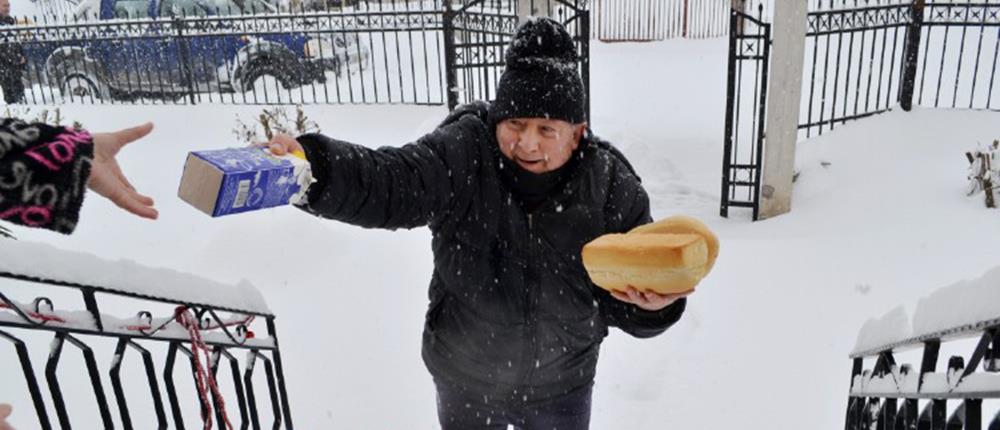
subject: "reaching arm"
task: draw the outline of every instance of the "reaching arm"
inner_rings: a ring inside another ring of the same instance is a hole
[[[302,209],[315,215],[369,228],[412,228],[429,224],[449,210],[472,183],[469,179],[474,167],[475,144],[464,138],[475,132],[472,124],[464,124],[460,121],[440,128],[413,143],[400,147],[385,147],[373,149],[315,134],[301,136],[294,142],[287,136],[275,138],[271,143],[271,150],[278,154],[290,150],[303,149],[310,164],[317,182],[310,186]]]

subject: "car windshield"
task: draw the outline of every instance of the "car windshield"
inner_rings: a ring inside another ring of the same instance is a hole
[[[239,14],[241,11],[240,6],[231,0],[162,0],[160,11],[161,16],[167,16],[171,15],[180,16],[200,16],[223,15]]]
[[[146,0],[119,0],[114,3],[114,15],[118,18],[148,18],[149,16],[148,10],[149,6],[149,2]]]
[[[275,13],[279,11],[279,7],[275,3],[264,0],[244,0],[244,9],[248,14],[271,13]]]

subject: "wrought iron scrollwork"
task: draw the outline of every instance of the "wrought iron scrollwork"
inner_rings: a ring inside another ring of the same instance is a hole
[[[73,422],[78,428],[80,419],[71,416],[67,404],[80,400],[66,396],[62,387],[68,383],[89,382],[100,413],[100,424],[109,429],[113,426],[111,401],[105,388],[109,380],[121,423],[127,428],[167,427],[172,419],[176,428],[184,427],[181,403],[189,403],[178,395],[173,378],[173,370],[178,352],[189,357],[193,377],[198,372],[194,366],[194,349],[184,345],[194,340],[187,335],[191,328],[199,330],[205,344],[212,345],[208,371],[216,376],[221,357],[228,361],[236,395],[236,399],[226,399],[226,403],[235,406],[244,429],[252,422],[260,423],[255,404],[250,403],[255,397],[253,384],[244,384],[251,376],[258,360],[264,361],[268,385],[267,392],[272,401],[273,428],[293,428],[277,340],[273,315],[250,311],[242,311],[195,303],[178,303],[136,294],[103,290],[88,286],[67,286],[83,292],[85,312],[59,309],[48,296],[39,296],[29,304],[21,304],[3,293],[7,276],[0,276],[0,329],[0,338],[8,341],[14,348],[38,418],[38,427],[52,429],[43,391],[48,390],[59,426],[68,429]],[[130,361],[142,369],[144,377],[141,382],[148,390],[156,416],[136,416],[126,396],[123,368],[131,362],[125,358],[131,350],[142,359]],[[174,313],[157,317],[155,311],[143,310],[124,320],[101,312],[99,305],[107,294],[133,300],[144,306],[151,302],[172,307]],[[31,332],[53,332],[54,336],[50,345],[43,346],[50,351],[42,373],[46,383],[43,389],[29,355],[31,344],[7,329]],[[80,351],[86,368],[86,375],[60,374],[59,369],[66,343]],[[106,373],[102,373],[94,349],[103,344],[92,340],[101,337],[117,339],[113,356]],[[266,321],[266,337],[257,337],[250,328],[258,317]],[[215,418],[222,420],[222,398],[210,396]],[[192,315],[194,328],[184,324],[179,317],[183,313]],[[163,385],[155,370],[156,362],[164,362]],[[158,342],[167,342],[166,353],[148,348]],[[249,354],[245,360],[238,359],[230,350],[246,350]],[[43,280],[16,277],[17,280],[46,284]],[[93,324],[87,323],[87,314],[95,320]],[[199,398],[210,398],[204,393],[199,393]]]

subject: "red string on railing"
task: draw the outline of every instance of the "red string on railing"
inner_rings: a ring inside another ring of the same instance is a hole
[[[206,362],[210,360],[210,353],[201,336],[201,331],[198,321],[186,307],[182,306],[176,309],[175,320],[189,331],[192,346],[191,350],[196,370],[196,382],[205,415],[203,416],[204,430],[211,430],[212,425],[211,408],[209,401],[209,390],[219,406],[219,413],[228,430],[232,430],[232,425],[229,420],[225,407],[225,402],[219,390],[215,379],[211,372],[202,363],[200,355],[204,354]]]
[[[20,310],[32,318],[40,320],[44,322],[53,322],[64,323],[67,321],[55,315],[48,315],[36,312],[29,311],[25,311],[22,309],[17,309]],[[0,303],[0,309],[13,309],[13,307],[9,305],[4,303]]]
[[[209,402],[209,394],[217,401],[218,411],[227,429],[232,430],[233,428],[226,411],[224,399],[220,392],[214,376],[202,362],[202,354],[206,363],[211,360],[211,354],[201,335],[202,328],[200,327],[197,319],[187,307],[181,306],[175,309],[174,320],[188,331],[191,342],[191,351],[195,366],[195,374],[196,384],[205,414],[203,416],[204,430],[212,430],[212,421],[211,406]],[[17,309],[32,318],[46,322],[66,323],[66,320],[58,316],[25,310],[18,308]],[[239,325],[247,326],[255,317],[251,315],[242,320],[230,321],[208,326],[205,330],[209,330]],[[152,329],[151,325],[141,326],[124,326],[123,329],[135,331]],[[0,303],[0,309],[14,309],[14,307],[5,303]],[[254,337],[252,331],[247,331],[245,336],[249,339]]]

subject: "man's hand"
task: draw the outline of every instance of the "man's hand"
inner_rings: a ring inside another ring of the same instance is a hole
[[[274,155],[280,156],[297,151],[304,151],[300,143],[294,138],[285,134],[277,134],[272,138],[270,142],[258,144],[260,146],[268,147]]]
[[[691,295],[694,291],[693,289],[689,291],[675,294],[661,294],[651,291],[640,292],[636,288],[629,286],[626,292],[612,291],[611,295],[615,298],[621,301],[633,304],[647,311],[658,311],[663,309],[680,299]]]
[[[0,430],[15,430],[8,422],[7,424],[6,418],[10,416],[12,412],[12,406],[5,404],[0,404]]]
[[[158,216],[157,210],[153,208],[154,202],[152,198],[138,193],[128,180],[121,170],[115,157],[124,146],[149,134],[154,126],[151,122],[143,125],[110,133],[98,133],[93,135],[94,149],[94,157],[91,169],[91,174],[87,185],[91,190],[108,199],[124,210],[141,217],[155,220]]]

